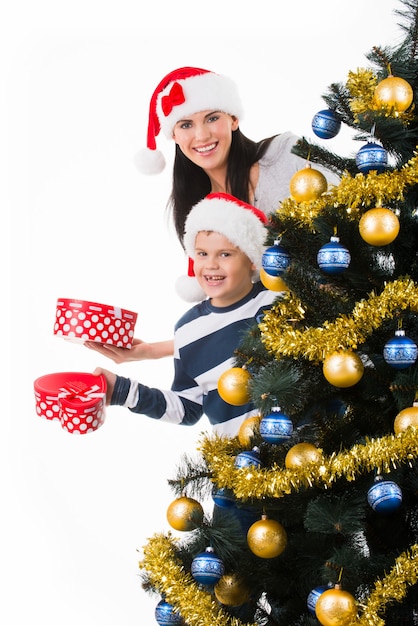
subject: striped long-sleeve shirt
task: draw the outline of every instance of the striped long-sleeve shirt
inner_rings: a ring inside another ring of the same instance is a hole
[[[182,316],[175,326],[174,343],[174,379],[170,390],[162,390],[146,386],[136,381],[118,376],[111,401],[111,405],[122,405],[134,412],[167,422],[184,425],[193,425],[205,414],[217,433],[233,436],[238,432],[239,426],[247,417],[257,413],[251,403],[239,406],[229,404],[222,400],[217,391],[219,376],[234,365],[234,350],[238,347],[243,335],[255,322],[261,321],[264,312],[270,308],[279,293],[266,290],[260,282],[256,282],[248,296],[231,306],[219,308],[212,305],[209,299],[194,306]]]

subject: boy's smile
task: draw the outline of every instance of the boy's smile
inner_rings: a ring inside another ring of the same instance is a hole
[[[211,231],[200,231],[197,235],[195,240],[194,273],[200,285],[210,299],[213,305],[219,307],[226,307],[237,302],[247,295],[252,289],[252,276],[254,269],[253,264],[244,252],[233,244],[222,234]]]

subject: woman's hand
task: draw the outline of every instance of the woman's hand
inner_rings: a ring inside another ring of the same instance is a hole
[[[135,361],[157,359],[173,355],[174,348],[173,344],[173,340],[164,341],[152,343],[147,343],[139,339],[134,338],[130,349],[128,348],[117,347],[110,344],[104,344],[93,341],[88,341],[83,344],[88,348],[96,351],[119,364],[131,361]]]

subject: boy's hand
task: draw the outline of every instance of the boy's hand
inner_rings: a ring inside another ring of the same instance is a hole
[[[116,374],[102,368],[97,368],[93,371],[93,375],[99,376],[102,375],[105,377],[107,386],[106,391],[106,406],[110,405],[110,401],[112,396],[116,380]]]

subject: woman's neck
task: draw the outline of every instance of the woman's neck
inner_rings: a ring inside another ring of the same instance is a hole
[[[212,171],[210,173],[206,172],[210,180],[212,193],[231,193],[231,191],[227,185],[226,178],[226,170],[216,172]],[[252,166],[250,170],[249,181],[249,198],[251,203],[254,202],[255,189],[256,189],[258,183],[259,171],[259,166],[258,162]]]
[[[226,169],[221,171],[216,171],[206,172],[210,180],[211,186],[211,193],[230,193],[229,189],[227,188],[226,175]]]

